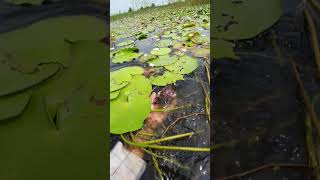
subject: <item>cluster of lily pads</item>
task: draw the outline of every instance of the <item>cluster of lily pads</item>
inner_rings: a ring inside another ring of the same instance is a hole
[[[142,127],[145,119],[151,111],[149,96],[152,91],[152,86],[164,86],[175,83],[180,80],[184,80],[184,76],[193,72],[200,64],[199,59],[209,60],[210,50],[210,35],[209,30],[210,22],[209,17],[210,13],[208,4],[190,7],[182,7],[177,11],[171,8],[162,8],[157,11],[149,11],[141,14],[137,14],[133,17],[127,17],[111,22],[111,47],[110,58],[112,67],[123,66],[124,63],[126,67],[110,72],[110,132],[116,134],[121,134],[138,130]],[[135,63],[135,65],[130,64]]]
[[[106,98],[107,90],[103,86],[108,80],[107,64],[105,63],[106,55],[106,45],[100,41],[106,36],[105,31],[107,25],[103,19],[85,15],[61,16],[45,19],[12,31],[0,34],[0,123],[0,135],[1,143],[0,158],[3,162],[0,169],[11,169],[19,174],[14,173],[14,178],[22,179],[28,177],[35,179],[41,179],[49,174],[54,179],[66,179],[65,169],[72,167],[85,170],[88,174],[93,172],[102,174],[106,173],[101,164],[105,163],[103,151],[106,149],[104,136],[106,124]],[[1,179],[12,179],[12,173],[0,173]],[[84,156],[90,156],[86,162],[92,161],[88,163],[82,163]],[[74,178],[82,178],[70,170]],[[58,172],[52,174],[52,168]],[[82,172],[82,176],[87,174]]]

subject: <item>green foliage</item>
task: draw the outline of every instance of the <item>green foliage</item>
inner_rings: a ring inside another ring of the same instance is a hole
[[[105,44],[99,42],[105,35],[106,25],[104,21],[92,16],[62,16],[42,20],[31,25],[11,32],[0,34],[0,56],[2,60],[0,64],[1,71],[9,80],[16,79],[13,81],[4,83],[0,88],[1,93],[0,98],[0,139],[1,143],[0,156],[1,161],[0,168],[0,179],[32,179],[36,180],[47,179],[49,173],[51,179],[67,180],[72,179],[98,179],[107,175],[105,151],[107,147],[105,142],[106,138],[106,110],[108,106],[106,96],[107,90],[100,87],[107,82],[108,78],[105,49]],[[54,168],[55,172],[51,173]]]
[[[151,110],[151,102],[149,98],[149,95],[152,90],[151,84],[149,80],[142,75],[134,75],[128,86],[127,86],[120,91],[119,97],[111,101],[110,102],[110,132],[114,134],[122,134],[128,132],[135,131],[141,128],[145,119],[149,114]]]
[[[174,83],[179,80],[184,80],[183,75],[174,73],[167,71],[163,74],[163,75],[151,78],[151,82],[153,85],[162,86],[166,86],[166,85]]]
[[[164,56],[159,56],[158,58],[148,61],[149,65],[152,66],[162,66],[169,65],[175,63],[178,59],[178,57],[177,56],[163,55]]]
[[[169,54],[171,51],[171,49],[169,48],[156,48],[150,52],[151,54],[160,56]]]
[[[172,64],[164,67],[166,68],[166,69],[172,72],[179,74],[188,74],[194,71],[198,66],[198,61],[195,59],[185,55],[185,56],[180,57],[179,60]]]
[[[143,54],[141,53],[137,53],[139,50],[136,48],[126,48],[122,49],[116,52],[112,53],[112,62],[115,63],[120,63],[129,62],[141,56]]]

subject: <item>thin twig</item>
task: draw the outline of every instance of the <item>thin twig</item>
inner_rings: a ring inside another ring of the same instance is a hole
[[[167,132],[168,131],[179,121],[186,118],[197,115],[204,115],[207,113],[194,113],[181,117],[178,118],[165,129],[161,136],[162,138]]]
[[[272,164],[268,164],[260,166],[260,167],[249,170],[242,173],[240,173],[225,177],[217,178],[217,180],[224,180],[239,179],[245,176],[247,176],[266,169],[275,168],[282,168],[280,167],[287,168],[296,168],[309,169],[313,169],[313,168],[307,165],[299,164],[282,163],[276,164],[278,163],[270,163]]]
[[[291,62],[293,71],[294,71],[295,77],[299,85],[300,90],[301,94],[303,97],[306,108],[306,109],[311,120],[316,130],[318,136],[320,139],[320,125],[318,120],[317,115],[310,99],[305,89],[304,88],[303,84],[297,69],[295,64],[292,60]]]
[[[311,36],[312,47],[313,47],[315,59],[318,70],[318,73],[320,73],[320,52],[318,39],[317,34],[316,26],[311,15],[307,9],[305,9],[304,12],[308,25],[308,28],[310,32]]]

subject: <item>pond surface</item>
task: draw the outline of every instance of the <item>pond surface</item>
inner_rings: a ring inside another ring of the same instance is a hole
[[[184,75],[184,80],[179,80],[174,83],[177,95],[177,107],[184,107],[171,112],[169,116],[165,119],[163,126],[157,129],[157,134],[163,134],[168,126],[174,122],[177,118],[185,117],[166,132],[165,136],[180,134],[190,132],[194,132],[193,136],[163,143],[160,145],[191,147],[209,147],[209,138],[210,134],[209,121],[207,110],[206,98],[210,95],[209,90],[208,72],[209,62],[210,32],[209,27],[209,5],[201,5],[203,6],[185,7],[169,7],[156,9],[145,13],[138,14],[134,17],[130,17],[117,20],[111,23],[111,59],[110,66],[113,71],[129,66],[140,66],[144,68],[154,68],[152,64],[149,60],[141,60],[146,56],[148,56],[158,49],[164,48],[168,48],[172,51],[167,55],[179,58],[186,56],[196,59],[198,66],[193,72]],[[175,161],[179,162],[180,166],[169,161],[158,160],[159,166],[162,171],[165,179],[209,179],[210,171],[209,152],[164,151],[156,150],[155,152],[159,155],[165,156]],[[116,54],[120,49],[136,47],[142,55],[125,63],[113,63]],[[148,162],[148,167],[141,179],[157,179],[158,175],[152,163],[151,155],[145,155],[144,159]],[[112,145],[118,140],[118,135],[112,135]],[[159,69],[156,74],[167,70],[163,66],[155,68]],[[152,86],[156,92],[162,89],[165,86]],[[128,46],[118,46],[124,42],[129,42]],[[143,40],[138,38],[143,34],[147,35]],[[195,54],[200,50],[205,50],[205,53]]]

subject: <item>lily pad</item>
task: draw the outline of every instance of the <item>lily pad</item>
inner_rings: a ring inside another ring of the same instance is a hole
[[[178,59],[178,57],[177,56],[163,55],[164,56],[159,56],[159,57],[153,60],[149,61],[148,62],[150,66],[162,66],[169,65],[175,63]]]
[[[188,74],[194,71],[198,67],[198,63],[197,59],[190,57],[185,55],[185,56],[180,57],[178,61],[170,65],[164,67],[168,70],[175,73],[180,74]]]
[[[33,73],[29,74],[22,73],[17,71],[18,70],[13,70],[5,64],[0,64],[0,83],[4,85],[0,88],[0,96],[2,96],[12,94],[29,88],[32,87],[37,84],[52,77],[59,71],[61,65],[52,63],[53,64],[47,64],[39,65],[37,71]]]
[[[139,58],[139,61],[143,63],[157,58],[158,56],[151,54],[147,54],[142,56]]]
[[[219,0],[215,0],[215,7],[216,11],[214,13],[215,26],[212,30],[212,38],[219,38],[231,40],[249,39],[254,37],[271,26],[278,21],[282,13],[282,1],[278,0],[253,0],[239,1],[242,3],[234,3],[233,1]]]
[[[173,45],[173,41],[168,39],[163,39],[165,40],[160,40],[156,45],[156,47],[168,47]]]
[[[131,81],[132,77],[132,75],[137,75],[142,74],[144,73],[144,69],[142,67],[138,66],[130,66],[132,67],[128,67],[122,68],[118,70],[114,71],[110,73],[110,77],[111,81],[113,81],[118,83]]]
[[[236,56],[233,47],[234,49],[234,44],[230,42],[223,40],[222,40],[217,39],[213,40],[213,57],[214,59],[225,58],[229,58],[238,59],[240,58]]]
[[[130,45],[134,43],[134,41],[132,40],[127,40],[129,41],[125,41],[118,44],[116,45],[119,47]]]
[[[14,31],[7,32],[0,35],[0,54],[1,60],[5,60],[12,67],[19,69],[20,72],[29,73],[33,72],[39,64],[55,62],[59,63],[66,67],[70,66],[70,46],[73,42],[83,40],[91,40],[98,41],[104,38],[107,25],[103,20],[92,16],[78,15],[80,16],[62,16],[44,19],[38,22],[32,23],[29,25]]]
[[[168,54],[172,51],[171,50],[170,48],[157,48],[153,50],[149,53],[160,56]]]
[[[112,62],[115,63],[120,63],[129,62],[141,56],[143,54],[141,53],[137,53],[138,49],[136,48],[126,48],[122,49],[114,53],[113,54]]]
[[[189,49],[193,56],[196,57],[200,57],[209,58],[210,54],[210,49],[204,48],[191,48]]]
[[[149,79],[146,78],[142,75],[134,75],[130,84],[121,90],[119,97],[114,100],[110,101],[110,133],[117,134],[122,134],[128,132],[135,131],[141,128],[145,119],[149,114],[151,110],[151,102],[149,98],[149,95],[152,90],[152,87]]]
[[[166,86],[166,85],[174,83],[179,80],[184,80],[183,75],[174,73],[172,72],[166,71],[163,75],[152,78],[151,81],[152,84],[158,86]]]
[[[9,119],[14,118],[22,114],[22,113],[26,107],[31,97],[31,91],[24,91],[24,92],[17,94],[1,97],[0,98],[0,121]]]
[[[110,95],[110,100],[116,99],[119,95],[120,93],[120,91],[113,91],[115,92],[111,92]]]

